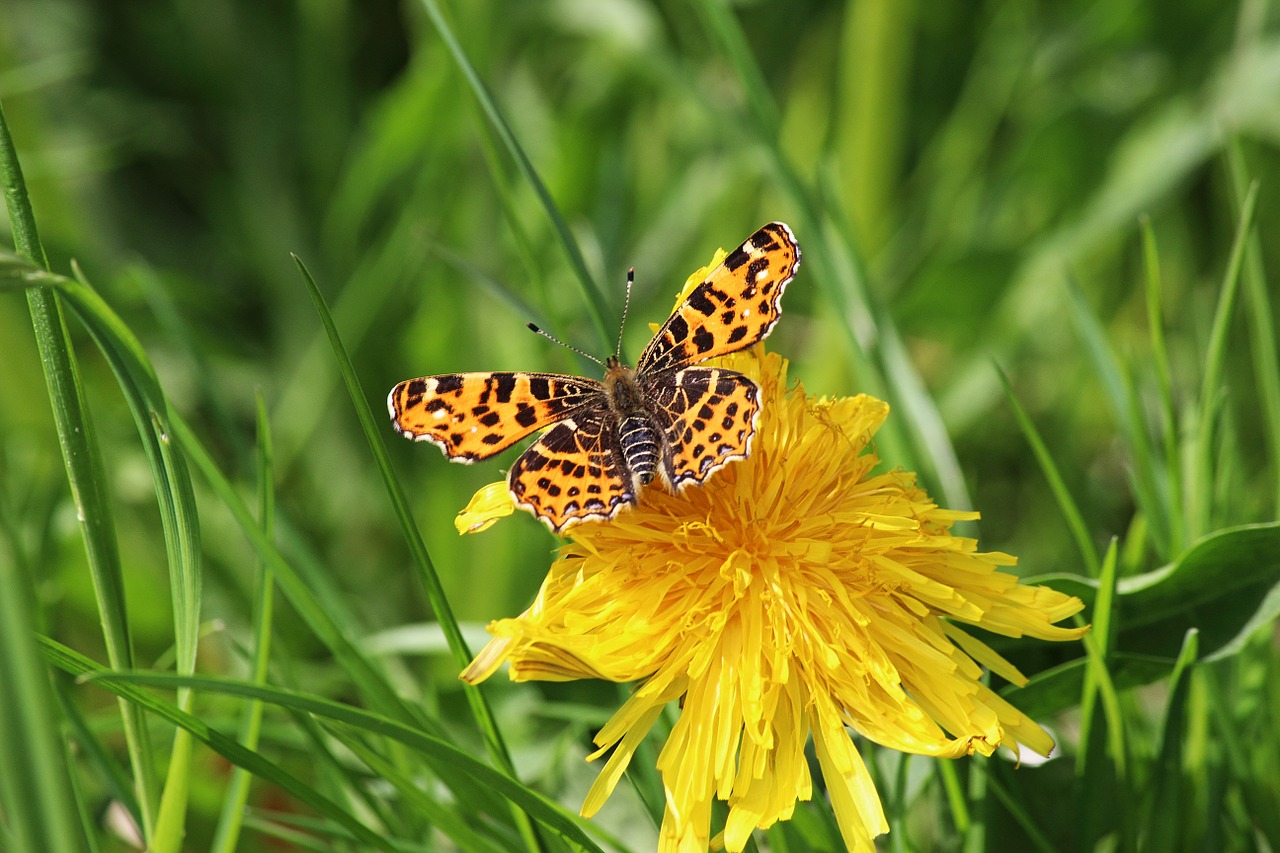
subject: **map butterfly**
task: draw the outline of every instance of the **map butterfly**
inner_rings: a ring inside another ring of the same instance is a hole
[[[788,226],[776,221],[762,227],[714,268],[675,310],[644,349],[634,369],[623,364],[617,354],[606,359],[603,381],[551,373],[493,372],[446,374],[408,380],[393,387],[387,402],[394,427],[407,438],[435,443],[454,462],[470,463],[492,457],[537,430],[550,426],[513,464],[507,483],[515,504],[530,511],[557,533],[582,520],[610,520],[622,509],[636,504],[642,488],[658,478],[673,492],[702,481],[728,463],[748,457],[761,404],[756,382],[736,371],[695,365],[709,359],[742,350],[766,338],[780,317],[780,298],[800,265],[801,252]]]

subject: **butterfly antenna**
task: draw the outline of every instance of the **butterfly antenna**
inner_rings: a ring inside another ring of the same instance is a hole
[[[567,344],[536,325],[528,322],[527,327],[532,331],[563,347],[572,351],[596,363],[606,367],[605,363],[592,355],[574,346]]]
[[[621,361],[621,349],[623,334],[628,312],[634,278],[634,268],[629,268],[627,276],[627,281],[624,304],[617,342],[615,357],[618,361]]]

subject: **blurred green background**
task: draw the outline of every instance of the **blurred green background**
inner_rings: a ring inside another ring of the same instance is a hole
[[[1024,573],[1085,572],[1069,529],[999,386],[998,364],[1044,438],[1097,546],[1127,534],[1122,572],[1148,571],[1176,557],[1134,503],[1134,458],[1073,311],[1087,305],[1133,385],[1132,412],[1158,422],[1139,216],[1149,216],[1158,251],[1173,399],[1179,410],[1199,392],[1203,357],[1240,215],[1240,180],[1258,179],[1259,268],[1275,270],[1280,99],[1280,12],[1267,0],[896,2],[659,2],[587,0],[447,2],[443,14],[572,234],[580,265],[419,2],[127,2],[4,0],[0,8],[0,93],[53,270],[67,273],[73,260],[145,345],[174,408],[190,421],[228,475],[252,491],[255,389],[265,396],[275,443],[279,539],[364,633],[427,623],[431,614],[291,253],[299,255],[326,294],[374,411],[398,380],[460,370],[543,369],[596,375],[598,368],[524,330],[529,320],[596,354],[610,353],[629,265],[637,282],[624,351],[634,357],[689,273],[773,218],[790,223],[806,255],[769,346],[792,358],[792,375],[817,394],[876,393],[895,407],[879,448],[887,463],[916,469],[940,503],[981,509],[980,546],[1019,555]],[[0,470],[8,531],[36,568],[43,631],[100,660],[101,631],[24,298],[0,293]],[[458,617],[473,626],[521,611],[536,590],[556,542],[524,513],[478,536],[458,537],[452,516],[511,462],[451,466],[434,448],[401,440],[387,426],[384,437]],[[173,637],[166,560],[146,461],[109,368],[74,320],[70,325],[107,463],[140,661],[163,665]],[[1216,484],[1211,527],[1274,519],[1275,476],[1246,305],[1229,325],[1217,458],[1233,473]],[[228,515],[198,484],[204,553],[202,670],[238,674],[252,607],[255,558]],[[278,615],[277,640],[318,691],[343,698],[343,675],[286,606]],[[612,699],[613,687],[492,688],[508,702]],[[451,659],[412,664],[437,702],[459,702]]]

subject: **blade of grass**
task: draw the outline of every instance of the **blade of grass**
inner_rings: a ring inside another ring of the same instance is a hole
[[[395,851],[396,847],[387,839],[368,828],[340,806],[260,754],[243,746],[176,705],[161,700],[71,649],[48,638],[40,637],[45,658],[62,670],[78,677],[90,676],[91,680],[130,702],[179,727],[233,763],[278,786],[301,801],[342,826],[363,843],[382,850]],[[168,676],[175,680],[166,685],[190,694],[195,686],[203,686],[204,679],[190,676]],[[139,683],[155,683],[139,677]]]
[[[176,668],[181,673],[193,673],[199,633],[200,571],[197,516],[192,486],[182,456],[171,447],[166,422],[173,416],[146,354],[130,330],[82,277],[71,279],[53,274],[16,256],[0,252],[0,287],[21,288],[55,287],[82,322],[113,371],[134,420],[150,466],[161,517],[169,574],[174,626]],[[177,731],[150,846],[161,853],[180,850],[183,839],[191,739],[185,732]],[[179,695],[179,704],[185,707],[189,697]]]
[[[269,565],[259,559],[257,570],[258,582],[255,596],[253,682],[265,685],[269,666],[274,606],[274,577]],[[270,426],[264,397],[260,388],[256,396],[258,449],[258,490],[260,523],[265,537],[272,538],[274,527],[274,473]],[[234,853],[237,846],[252,778],[245,768],[236,768],[227,787],[217,829],[209,849],[215,853]],[[238,739],[249,749],[256,749],[259,741],[264,705],[254,700],[245,707]]]
[[[133,668],[136,664],[130,631],[116,528],[106,488],[107,478],[96,431],[84,399],[78,368],[57,296],[48,288],[30,288],[27,297],[63,459],[84,542],[108,659],[115,668]],[[22,171],[3,111],[0,106],[0,174],[16,249],[21,257],[48,269]],[[119,706],[145,836],[149,838],[153,829],[155,805],[159,797],[150,738],[135,708],[122,701]]]
[[[335,622],[257,524],[231,484],[223,476],[197,438],[176,412],[168,411],[169,429],[145,433],[158,447],[146,446],[161,458],[161,473],[165,473],[165,458],[174,459],[168,452],[170,435],[174,436],[227,506],[258,555],[268,563],[290,602],[320,639],[327,645],[372,706],[398,719],[436,731],[439,725],[403,701],[346,635],[344,628]],[[162,400],[149,365],[129,330],[99,296],[83,283],[41,270],[15,256],[0,252],[0,287],[29,287],[41,285],[55,286],[80,317],[86,318],[86,325],[118,373],[131,403],[153,399]],[[162,522],[176,525],[176,517],[190,517],[190,512],[162,512]],[[180,842],[179,827],[172,823],[167,843]],[[447,767],[435,767],[435,771],[447,785],[452,781]],[[486,797],[485,790],[454,791],[460,796]],[[182,795],[181,787],[173,787],[173,797]],[[190,495],[190,481],[186,478],[184,493]],[[164,495],[172,498],[177,492],[166,488]]]
[[[368,767],[379,778],[394,787],[411,811],[424,816],[442,833],[458,845],[458,849],[476,853],[500,853],[511,848],[514,838],[509,837],[502,843],[473,831],[465,819],[457,815],[450,806],[440,803],[386,758],[368,746],[353,732],[342,725],[331,723],[322,727]]]
[[[1272,516],[1280,515],[1280,353],[1277,349],[1275,327],[1271,311],[1270,295],[1257,227],[1250,228],[1246,247],[1243,273],[1246,289],[1247,309],[1245,313],[1251,328],[1250,341],[1255,378],[1271,469],[1274,492],[1270,509]],[[1228,145],[1228,161],[1236,205],[1242,206],[1248,191],[1244,159],[1238,139]]]
[[[21,568],[15,539],[12,554],[0,552],[0,698],[0,802],[14,850],[49,851],[53,853],[75,853],[86,850],[86,838],[75,830],[81,826],[60,732],[47,668],[42,662],[34,641],[35,594],[29,578]]]
[[[378,714],[311,695],[227,678],[208,676],[185,676],[152,672],[117,673],[95,668],[90,675],[93,682],[112,690],[146,686],[185,686],[202,691],[251,698],[336,721],[369,733],[386,737],[434,758],[512,801],[562,837],[589,850],[600,849],[584,833],[584,828],[591,825],[523,785],[517,779],[478,760],[455,745],[447,735],[437,737]],[[46,646],[57,645],[45,640]]]
[[[1177,422],[1172,393],[1172,382],[1163,328],[1162,292],[1158,254],[1155,235],[1149,215],[1143,214],[1139,221],[1142,235],[1148,327],[1150,336],[1151,358],[1155,368],[1160,398],[1161,429],[1167,482],[1170,491],[1168,505],[1174,508],[1183,506],[1181,487],[1182,477],[1178,447]],[[1169,512],[1170,533],[1170,547],[1173,553],[1179,553],[1185,549],[1188,543],[1185,521],[1180,512]]]
[[[945,794],[952,824],[958,837],[966,837],[972,822],[969,805],[954,762],[948,761],[934,761],[934,766]]]
[[[855,246],[852,227],[818,189],[802,178],[780,147],[779,112],[740,25],[729,6],[717,0],[698,0],[694,6],[710,36],[732,65],[739,79],[753,119],[747,126],[768,154],[771,167],[800,213],[806,248],[805,262],[816,268],[815,279],[833,302],[854,359],[851,369],[858,376],[867,376],[866,366],[874,366],[866,391],[892,400],[902,411],[914,453],[905,450],[897,419],[891,419],[879,436],[884,456],[902,464],[909,462],[928,480],[937,484],[947,505],[959,508],[972,506],[955,451],[937,408],[908,355],[907,349],[890,318],[869,299],[865,266]],[[871,357],[871,365],[861,362],[866,355]],[[721,103],[711,108],[722,111]]]
[[[1123,436],[1134,467],[1130,474],[1132,484],[1139,507],[1149,518],[1152,538],[1160,557],[1173,560],[1168,504],[1160,499],[1153,467],[1153,455],[1149,450],[1145,429],[1138,417],[1132,385],[1107,341],[1103,328],[1078,288],[1071,285],[1068,289],[1072,317],[1085,345],[1085,350],[1101,385],[1113,416]]]
[[[984,768],[987,779],[988,789],[996,798],[1026,835],[1034,849],[1047,853],[1054,853],[1058,848],[1045,836],[1038,823],[1027,810],[1020,799],[1013,796],[1007,788],[998,781],[990,771],[991,759],[974,762]]]
[[[1099,559],[1093,542],[1078,506],[1066,485],[1053,458],[1036,428],[1018,400],[1004,371],[998,364],[994,366],[1017,421],[1045,476],[1070,530],[1090,577],[1098,577],[1100,572]]]
[[[1188,472],[1187,495],[1189,537],[1193,541],[1211,530],[1213,508],[1208,498],[1213,492],[1212,455],[1216,406],[1221,405],[1222,377],[1230,323],[1234,310],[1247,238],[1251,230],[1259,186],[1256,179],[1250,186],[1242,203],[1238,224],[1217,304],[1205,356],[1205,365],[1194,423],[1191,432],[1191,465]]]
[[[575,273],[587,310],[605,351],[610,351],[614,345],[612,327],[603,319],[607,314],[607,302],[599,286],[591,276],[579,247],[556,204],[477,71],[471,63],[452,29],[435,0],[421,0],[424,9],[467,81],[478,103],[519,169],[531,186],[548,216]]]
[[[174,488],[171,498],[165,502],[174,513],[170,523],[172,534],[165,537],[170,575],[170,589],[175,625],[175,669],[180,674],[194,673],[199,631],[200,593],[200,554],[198,540],[199,530],[194,513],[194,491],[181,456],[172,445],[161,420],[161,407],[150,412],[153,432],[157,439],[162,471],[152,471],[160,488]],[[194,741],[190,732],[180,727],[175,733],[151,847],[154,853],[179,853],[185,845],[187,804],[189,799]],[[177,707],[189,714],[193,707],[194,695],[180,689],[177,696]],[[167,403],[160,397],[157,402],[167,409]]]
[[[332,346],[335,358],[407,542],[422,579],[430,602],[460,669],[468,665],[472,656],[455,618],[436,569],[414,520],[402,487],[396,477],[379,430],[354,367],[338,333],[323,297],[301,259],[293,256]],[[500,730],[486,699],[478,687],[466,683],[464,692],[492,760],[496,766],[515,776],[515,769]],[[513,814],[529,849],[540,849],[535,829],[524,814],[515,809]]]
[[[1183,821],[1178,819],[1187,803],[1182,802],[1181,790],[1188,776],[1184,764],[1183,742],[1188,722],[1187,708],[1192,676],[1198,654],[1198,631],[1192,628],[1186,636],[1168,685],[1168,695],[1159,738],[1159,748],[1152,771],[1152,780],[1145,811],[1148,818],[1141,823],[1149,830],[1141,843],[1144,850],[1172,850],[1178,848],[1182,840]]]
[[[1101,830],[1098,816],[1109,811],[1101,800],[1126,790],[1124,784],[1128,774],[1128,743],[1125,718],[1110,668],[1112,647],[1117,627],[1114,623],[1118,557],[1117,541],[1113,538],[1103,559],[1098,580],[1098,593],[1091,615],[1093,630],[1083,638],[1086,655],[1086,669],[1081,701],[1081,728],[1078,738],[1079,747],[1074,769],[1077,782],[1076,809],[1081,830],[1078,846],[1085,850]],[[1094,724],[1098,719],[1095,709],[1100,702],[1106,726],[1103,736],[1110,761],[1091,761],[1092,757],[1104,754],[1094,746],[1100,739],[1094,732]],[[1131,820],[1122,824],[1122,832],[1130,833]]]

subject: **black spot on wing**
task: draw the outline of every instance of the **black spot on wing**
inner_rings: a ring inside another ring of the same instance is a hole
[[[509,402],[516,385],[516,377],[510,374],[503,373],[497,374],[493,377],[493,386],[496,393],[497,402],[505,404]]]
[[[462,389],[463,385],[462,377],[458,375],[446,375],[435,378],[435,394],[441,394],[456,393]]]
[[[746,247],[740,247],[727,256],[723,263],[726,268],[735,272],[750,260],[750,255],[743,249]]]
[[[708,296],[710,289],[704,284],[695,289],[688,299],[686,304],[704,316],[709,316],[714,313],[716,309],[715,305]]]
[[[519,425],[525,427],[531,427],[538,419],[538,414],[536,408],[526,403],[520,403],[514,418]]]

